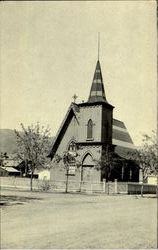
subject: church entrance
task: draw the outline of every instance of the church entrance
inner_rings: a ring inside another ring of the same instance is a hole
[[[88,182],[92,182],[93,178],[93,172],[92,174],[93,170],[93,166],[89,166],[88,164],[88,166],[84,165],[83,167],[82,165],[82,181]]]
[[[82,163],[81,176],[81,181],[88,182],[92,182],[94,178],[94,163],[91,155],[88,153],[84,158]]]

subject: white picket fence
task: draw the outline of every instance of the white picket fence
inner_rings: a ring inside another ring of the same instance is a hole
[[[68,192],[80,192],[95,193],[116,194],[139,194],[141,191],[141,185],[140,183],[116,182],[118,181],[112,182],[92,182],[94,183],[87,182],[83,182],[69,181],[68,186]],[[65,190],[66,185],[66,181],[60,180],[62,181],[57,181],[33,179],[33,190],[37,191],[58,192],[64,192]],[[28,178],[12,177],[0,177],[0,181],[1,185],[2,188],[13,189],[30,190],[30,179]],[[157,186],[155,185],[143,184],[144,188],[144,193],[151,193],[155,194]]]

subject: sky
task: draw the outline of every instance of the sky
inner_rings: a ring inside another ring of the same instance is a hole
[[[21,121],[25,126],[39,122],[42,126],[50,125],[52,135],[55,135],[65,115],[75,92],[78,97],[76,103],[87,101],[89,94],[97,59],[98,47],[98,32],[100,32],[100,60],[106,96],[109,103],[115,106],[114,113],[114,118],[124,121],[127,128],[135,144],[140,145],[143,133],[150,134],[152,130],[156,129],[157,78],[156,51],[156,1],[150,1],[55,1],[49,2],[45,1],[2,2],[0,11],[1,31],[0,47],[1,49],[1,70],[0,74],[1,86],[1,128],[20,129]]]

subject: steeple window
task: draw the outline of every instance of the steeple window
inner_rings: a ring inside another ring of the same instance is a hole
[[[93,123],[91,119],[88,121],[87,128],[87,139],[92,139],[93,137]]]

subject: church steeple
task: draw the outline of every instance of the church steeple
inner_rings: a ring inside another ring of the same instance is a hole
[[[89,97],[88,101],[89,103],[94,102],[107,102],[104,89],[102,74],[101,69],[100,63],[98,58],[95,71],[92,84]]]

